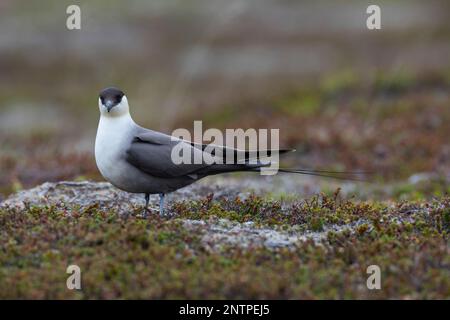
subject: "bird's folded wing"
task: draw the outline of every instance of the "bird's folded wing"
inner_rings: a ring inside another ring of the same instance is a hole
[[[268,149],[246,150],[213,144],[203,144],[192,142],[185,141],[198,149],[202,149],[204,153],[207,153],[214,157],[220,158],[224,162],[230,160],[237,164],[243,164],[247,163],[252,160],[259,160],[266,159],[273,156],[274,153],[283,154],[289,152],[297,151],[294,149]]]
[[[273,156],[274,152],[281,154],[296,151],[295,149],[267,149],[245,150],[229,147],[225,145],[209,144],[205,144],[181,139],[159,132],[143,128],[142,131],[137,136],[140,140],[149,142],[155,144],[167,144],[171,141],[183,141],[202,151],[207,155],[204,156],[211,156],[220,159],[219,161],[225,162],[228,159],[232,159],[236,163],[245,163],[253,159],[264,159]]]
[[[172,178],[186,176],[193,174],[197,171],[209,167],[207,163],[194,164],[194,158],[203,159],[205,155],[202,150],[196,148],[182,140],[174,140],[169,136],[155,132],[148,132],[136,135],[127,152],[126,160],[131,164],[142,171],[154,176],[164,178]],[[181,143],[183,151],[189,155],[190,161],[187,163],[175,164],[172,158],[172,150],[176,146]]]

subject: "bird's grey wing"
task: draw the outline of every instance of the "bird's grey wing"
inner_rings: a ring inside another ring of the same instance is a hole
[[[140,128],[140,132],[137,136],[143,141],[147,141],[153,143],[166,144],[175,139],[182,141],[202,151],[204,157],[210,157],[217,158],[222,163],[224,163],[231,159],[235,164],[243,164],[247,163],[251,160],[258,160],[267,158],[272,156],[274,152],[282,154],[295,151],[295,149],[270,149],[248,150],[243,150],[215,144],[204,144],[180,139],[158,132],[143,128]]]
[[[195,156],[203,158],[204,156],[203,152],[182,140],[174,139],[170,136],[156,132],[147,130],[136,135],[133,140],[126,153],[126,159],[128,162],[142,171],[156,177],[167,178],[172,178],[193,175],[194,179],[195,172],[199,170],[207,168],[209,165],[205,163],[195,164],[193,160]],[[183,144],[183,150],[189,154],[191,160],[190,164],[175,164],[172,160],[172,151],[174,147],[180,143]]]
[[[231,159],[234,163],[239,164],[243,164],[247,163],[252,160],[258,162],[259,160],[266,159],[270,157],[276,152],[280,155],[286,153],[295,151],[295,149],[268,149],[248,150],[244,150],[236,148],[231,148],[231,147],[213,144],[203,144],[192,142],[188,142],[193,146],[214,157],[221,158],[224,163],[227,159]]]

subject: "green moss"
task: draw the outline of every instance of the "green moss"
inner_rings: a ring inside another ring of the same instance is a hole
[[[401,92],[406,89],[411,87],[416,81],[415,77],[411,74],[404,70],[400,70],[396,72],[379,72],[376,77],[374,85],[376,89],[382,91],[390,93],[397,93]]]
[[[345,70],[330,74],[324,77],[322,81],[321,88],[325,94],[331,95],[351,89],[357,87],[360,80],[355,73],[351,70]]]
[[[219,252],[204,251],[201,241],[201,234],[188,231],[178,219],[151,216],[147,219],[139,219],[132,216],[122,217],[113,212],[104,212],[95,206],[82,210],[74,209],[71,216],[54,206],[41,208],[31,207],[25,212],[0,210],[0,224],[2,228],[0,235],[0,298],[67,298],[74,299],[117,298],[190,299],[213,298],[279,298],[449,298],[450,284],[447,267],[450,262],[448,255],[449,209],[450,199],[446,198],[425,204],[399,204],[389,208],[381,203],[356,203],[340,199],[336,192],[333,198],[323,195],[299,202],[281,212],[278,203],[253,196],[247,199],[213,201],[210,196],[198,202],[178,203],[179,217],[198,217],[206,220],[217,214],[240,221],[255,220],[270,224],[279,219],[278,224],[296,224],[319,230],[329,223],[344,223],[363,218],[374,224],[375,228],[369,229],[369,222],[359,225],[354,232],[330,232],[322,246],[308,240],[289,250],[270,251],[263,248],[246,250],[226,246]],[[365,288],[366,269],[369,264],[378,264],[383,271],[382,290],[370,291]],[[66,269],[69,264],[78,264],[82,271],[82,291],[72,291],[65,289]],[[423,205],[431,208],[431,212],[413,210]],[[412,218],[414,222],[402,221],[405,217]]]
[[[322,231],[324,227],[324,221],[322,218],[314,217],[312,218],[311,218],[309,223],[311,230],[316,231]]]
[[[415,193],[415,188],[413,185],[409,184],[404,184],[397,186],[394,191],[394,196],[397,198],[404,198],[404,196],[407,196],[413,194],[411,193]]]
[[[315,114],[320,111],[321,99],[321,93],[316,90],[308,90],[304,89],[304,90],[297,91],[276,102],[275,107],[279,110],[286,114],[294,116],[311,116]]]
[[[442,214],[443,226],[447,233],[450,233],[450,208],[446,208],[443,212]]]

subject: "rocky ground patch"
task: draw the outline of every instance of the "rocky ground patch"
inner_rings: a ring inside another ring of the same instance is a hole
[[[331,195],[322,194],[305,198],[292,196],[285,198],[264,197],[251,191],[239,193],[232,185],[224,187],[224,180],[215,185],[205,181],[170,195],[165,216],[150,214],[146,219],[141,216],[143,197],[122,192],[105,183],[81,182],[48,183],[12,195],[0,204],[0,298],[57,298],[448,298],[450,294],[450,252],[448,238],[450,227],[450,199],[445,197],[426,201],[373,202],[352,200],[337,191]],[[82,290],[74,292],[66,289],[66,267],[75,263],[82,269]],[[382,289],[373,291],[366,288],[367,266],[376,264],[382,270]],[[156,198],[151,205],[156,208]]]

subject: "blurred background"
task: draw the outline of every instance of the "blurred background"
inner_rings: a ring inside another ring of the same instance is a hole
[[[373,170],[380,184],[411,179],[438,178],[438,185],[431,193],[448,192],[447,178],[450,171],[450,1],[376,1],[381,8],[381,30],[371,31],[366,28],[366,7],[374,1],[214,0],[91,1],[23,1],[1,0],[0,5],[0,199],[14,191],[48,181],[67,179],[101,179],[95,165],[93,150],[98,117],[97,94],[102,88],[114,85],[124,90],[128,96],[133,116],[141,125],[169,133],[179,127],[192,128],[194,120],[203,120],[203,128],[280,128],[281,146],[297,147],[297,153],[285,161],[290,165],[341,170]],[[81,7],[81,30],[67,30],[66,7],[75,3]]]

